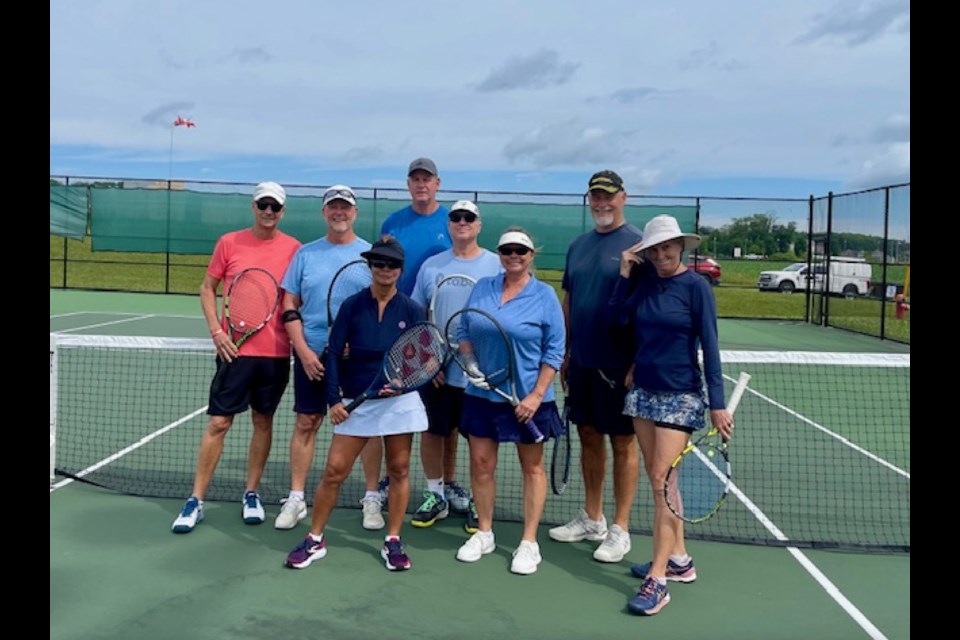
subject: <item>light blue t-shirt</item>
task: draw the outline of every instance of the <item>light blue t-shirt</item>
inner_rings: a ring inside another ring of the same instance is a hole
[[[358,237],[353,242],[346,244],[334,244],[324,237],[301,246],[296,253],[284,276],[281,286],[285,290],[300,297],[302,302],[300,310],[305,338],[309,348],[319,355],[326,346],[328,337],[327,314],[327,301],[328,291],[333,277],[341,266],[360,257],[361,252],[368,250],[371,246],[370,242]]]
[[[533,276],[515,298],[501,305],[504,274],[479,280],[468,301],[468,307],[481,309],[491,314],[501,325],[511,341],[517,368],[517,396],[522,400],[535,386],[543,363],[559,371],[564,357],[566,330],[561,305],[554,288]],[[485,364],[480,368],[494,370],[506,366],[498,344],[499,332],[483,335],[471,336],[466,321],[458,333],[458,338],[470,340],[478,361]],[[468,384],[465,394],[484,398],[494,402],[507,401],[494,391],[482,390]],[[550,385],[542,402],[555,401],[554,385]]]
[[[415,212],[411,206],[400,209],[389,215],[384,221],[381,228],[381,235],[389,234],[395,237],[403,247],[405,256],[403,272],[397,284],[398,290],[408,295],[412,294],[419,269],[427,258],[452,247],[452,240],[449,233],[448,224],[449,210],[441,204],[436,211],[429,215],[422,215]]]
[[[428,258],[419,270],[411,297],[426,308],[428,308],[436,290],[438,284],[444,277],[455,274],[468,276],[476,281],[482,278],[496,275],[503,271],[499,256],[489,250],[483,249],[480,255],[474,258],[466,259],[455,256],[451,248]],[[445,372],[446,383],[464,389],[467,383],[465,375],[459,366],[451,362]],[[431,319],[443,331],[453,310],[446,310],[442,304],[436,309],[437,317]],[[465,305],[469,292],[462,298]]]

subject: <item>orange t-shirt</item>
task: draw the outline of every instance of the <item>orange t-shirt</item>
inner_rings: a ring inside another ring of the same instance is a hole
[[[257,267],[265,269],[273,275],[279,285],[291,260],[301,244],[297,239],[278,231],[273,238],[266,240],[258,239],[249,228],[224,234],[217,242],[206,273],[223,282],[221,296],[225,293],[234,277],[246,268]],[[279,307],[269,322],[240,346],[240,354],[246,356],[289,357],[291,345],[281,319]],[[229,334],[229,330],[221,312],[221,325]]]

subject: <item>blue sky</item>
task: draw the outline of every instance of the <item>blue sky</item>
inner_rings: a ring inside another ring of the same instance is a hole
[[[328,2],[324,0],[284,0],[269,4],[247,0],[166,1],[145,5],[127,0],[51,1],[50,173],[58,175],[254,182],[273,179],[284,184],[403,187],[408,162],[424,155],[437,161],[445,190],[581,193],[591,172],[608,167],[620,172],[630,194],[777,197],[802,197],[910,182],[910,2],[903,0],[809,0],[781,3],[764,0],[608,0],[602,4],[548,0],[461,2],[454,0]],[[195,128],[171,126],[178,114],[193,120]]]

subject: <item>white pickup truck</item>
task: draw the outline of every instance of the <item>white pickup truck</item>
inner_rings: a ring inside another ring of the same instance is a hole
[[[774,290],[790,294],[795,290],[806,290],[812,281],[813,291],[824,291],[826,276],[826,264],[818,261],[809,266],[805,263],[794,263],[780,271],[764,271],[759,274],[757,286],[761,290]],[[863,259],[853,258],[831,257],[829,263],[829,292],[849,297],[866,295],[870,290],[872,274],[872,266]]]

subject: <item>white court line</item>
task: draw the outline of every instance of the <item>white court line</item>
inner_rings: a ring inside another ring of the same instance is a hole
[[[55,333],[68,333],[107,326],[133,322],[148,319],[155,317],[152,313],[147,315],[138,315],[138,316],[105,322],[79,326],[61,330]]]
[[[796,547],[786,546],[785,548],[816,581],[865,632],[874,640],[887,640],[886,636],[832,583],[826,575]],[[777,540],[786,542],[790,539],[775,525],[765,513],[731,481],[730,490]],[[897,470],[894,466],[881,460],[845,439],[763,395],[747,387],[746,391],[761,398],[790,413],[796,417],[830,435],[892,469]]]
[[[177,420],[142,438],[138,441],[87,468],[82,470],[75,474],[78,478],[82,478],[87,475],[139,448],[167,432],[201,414],[206,411],[207,407],[206,405],[182,417]],[[71,477],[51,485],[51,493],[56,489],[66,486],[75,481]]]

